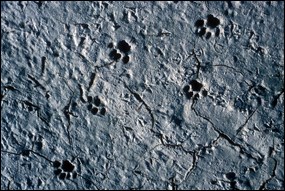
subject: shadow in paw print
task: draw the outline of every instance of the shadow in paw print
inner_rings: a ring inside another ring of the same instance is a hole
[[[66,172],[72,172],[74,170],[75,166],[67,160],[64,160],[61,167],[62,167],[62,169]]]
[[[209,28],[214,28],[218,26],[220,24],[220,20],[217,18],[210,14],[209,16],[208,14],[207,22],[207,26],[211,27]]]
[[[210,39],[212,36],[219,37],[220,33],[220,29],[218,27],[220,24],[220,20],[216,17],[215,17],[211,14],[207,16],[207,19],[199,19],[195,22],[194,26],[196,27],[196,34],[201,37],[205,36],[206,39]]]
[[[109,48],[113,48],[114,47],[113,43],[109,43],[107,47]]]
[[[126,54],[131,50],[131,46],[124,40],[121,41],[120,40],[117,46],[120,51]]]
[[[233,172],[228,172],[230,173],[226,173],[225,175],[228,180],[230,180],[230,185],[231,189],[236,190],[237,188],[236,189],[237,183],[238,182],[234,180],[237,178],[235,173]]]
[[[117,61],[121,58],[121,54],[116,51],[118,50],[114,49],[110,52],[110,54],[109,55],[111,59]]]
[[[192,80],[191,82],[190,80],[190,84],[191,86],[193,91],[198,91],[199,92],[203,86],[203,85],[196,80]]]
[[[204,20],[200,19],[195,22],[195,25],[198,29],[198,27],[203,27],[204,25]]]
[[[77,172],[74,171],[75,167],[74,163],[73,165],[69,160],[64,160],[61,162],[57,160],[56,159],[53,163],[53,167],[55,168],[54,173],[60,180],[68,179],[72,177],[74,180],[77,176]]]
[[[130,58],[128,55],[125,55],[122,60],[123,63],[126,64],[129,62]]]

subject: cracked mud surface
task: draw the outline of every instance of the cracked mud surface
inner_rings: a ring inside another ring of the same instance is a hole
[[[153,2],[1,2],[1,189],[186,189],[284,189],[284,2]]]

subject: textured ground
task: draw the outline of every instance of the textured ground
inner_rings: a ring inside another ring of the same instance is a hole
[[[91,2],[1,2],[1,189],[280,189],[284,189],[284,2]]]

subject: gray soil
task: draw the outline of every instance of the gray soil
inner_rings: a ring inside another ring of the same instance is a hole
[[[8,2],[1,1],[1,189],[181,189],[277,189],[284,190],[284,2],[182,2],[178,1],[160,2],[64,2],[22,1]]]

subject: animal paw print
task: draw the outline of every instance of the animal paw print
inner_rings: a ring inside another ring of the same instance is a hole
[[[184,92],[187,99],[190,100],[193,96],[193,100],[198,100],[200,96],[199,92],[200,94],[200,91],[203,97],[206,97],[208,93],[207,90],[203,89],[202,91],[203,86],[204,85],[196,80],[191,80],[193,81],[189,81],[191,82],[185,86],[184,85],[183,92]]]
[[[77,176],[77,172],[74,171],[75,167],[76,166],[69,161],[68,160],[64,160],[61,162],[57,160],[56,159],[53,163],[53,167],[55,168],[54,173],[55,175],[59,177],[60,180],[69,179],[70,179],[72,175],[72,177],[74,180]]]
[[[197,28],[196,30],[196,34],[201,37],[205,35],[205,38],[208,39],[213,35],[216,35],[214,36],[219,37],[220,33],[220,28],[218,26],[220,25],[220,21],[216,16],[215,18],[212,14],[208,15],[206,20],[204,19],[200,19],[195,22],[195,27]]]
[[[131,47],[125,40],[120,40],[122,41],[119,41],[117,45],[117,49],[115,48],[112,47],[114,47],[113,43],[109,43],[108,48],[111,48],[109,49],[113,48],[110,53],[109,52],[109,56],[112,60],[116,61],[119,61],[121,58],[122,56],[122,61],[125,65],[126,64],[130,61],[129,51],[130,53]],[[124,54],[123,58],[122,55],[122,54]]]
[[[93,115],[95,115],[99,113],[99,114],[104,116],[106,113],[106,109],[101,102],[100,98],[97,96],[94,97],[94,98],[91,96],[87,96],[88,103],[87,108]]]

